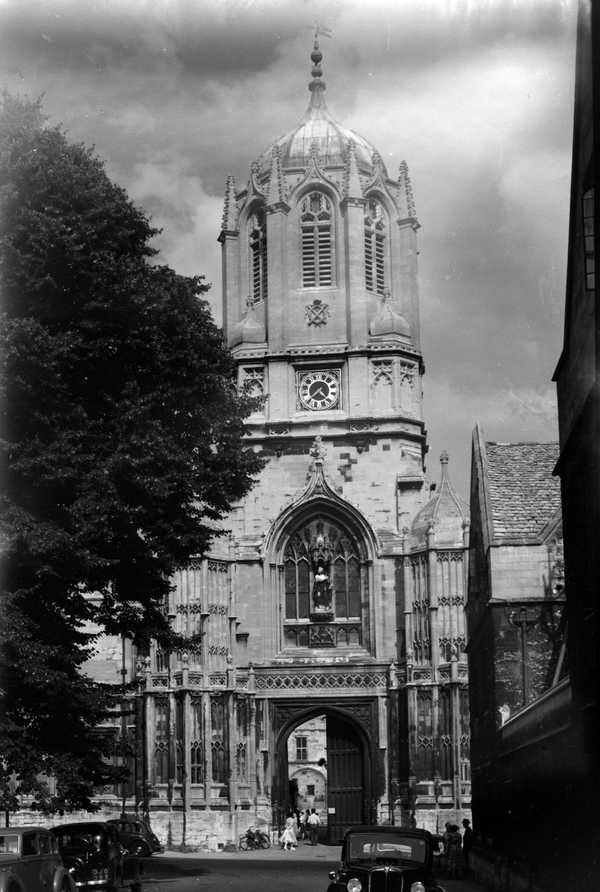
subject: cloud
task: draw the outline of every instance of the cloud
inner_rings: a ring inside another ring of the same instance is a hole
[[[155,240],[155,246],[160,250],[158,261],[169,265],[183,275],[204,275],[206,283],[212,286],[210,291],[206,296],[211,304],[216,320],[221,323],[219,291],[220,268],[216,246],[220,216],[222,212],[222,201],[206,194],[199,178],[191,175],[184,176],[176,162],[168,161],[162,164],[141,163],[136,165],[129,186],[130,197],[151,214],[154,224],[164,230]]]
[[[446,446],[455,456],[465,488],[472,426],[479,419],[490,438],[553,440],[556,433],[549,381],[559,355],[564,300],[573,89],[575,0],[306,0],[106,0],[101,4],[71,0],[6,0],[0,7],[0,63],[6,88],[36,96],[44,92],[46,112],[64,123],[72,138],[95,145],[109,172],[164,230],[157,242],[162,259],[182,273],[204,273],[213,284],[211,299],[217,308],[220,291],[219,233],[225,178],[231,172],[243,186],[252,160],[299,120],[309,100],[311,33],[315,18],[333,29],[333,40],[321,39],[327,102],[334,117],[376,145],[394,176],[402,159],[408,160],[422,229],[419,234],[422,339],[425,363],[425,414],[433,456]]]

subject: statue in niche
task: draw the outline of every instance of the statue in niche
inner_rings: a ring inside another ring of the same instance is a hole
[[[315,612],[331,612],[332,606],[332,596],[330,579],[323,566],[319,565],[314,576],[313,595],[313,603]]]
[[[309,547],[313,572],[313,580],[311,612],[311,618],[328,621],[333,618],[332,590],[330,576],[330,567],[333,554],[333,548],[329,539],[324,533],[323,522],[318,522],[316,534]]]

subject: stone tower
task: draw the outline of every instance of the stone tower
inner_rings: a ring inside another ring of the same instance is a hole
[[[319,46],[315,39],[309,105],[300,123],[251,163],[247,184],[241,189],[228,177],[221,230],[224,332],[238,366],[239,385],[262,399],[247,423],[247,445],[266,456],[266,465],[252,491],[232,510],[209,555],[197,558],[177,574],[167,610],[176,630],[202,642],[185,652],[164,654],[154,648],[136,664],[139,684],[135,797],[162,835],[194,845],[225,843],[250,824],[280,825],[283,814],[299,801],[322,800],[323,832],[332,843],[352,824],[394,821],[432,826],[434,805],[456,805],[455,782],[460,754],[453,746],[444,760],[421,759],[420,739],[439,752],[439,735],[452,740],[459,725],[437,722],[426,735],[418,710],[438,710],[437,686],[458,677],[460,640],[428,649],[459,610],[434,601],[438,579],[427,576],[430,594],[414,567],[433,568],[439,550],[463,552],[462,516],[448,541],[448,480],[442,483],[443,506],[432,511],[425,538],[410,524],[430,498],[425,472],[426,435],[422,414],[422,377],[417,280],[417,220],[406,163],[391,177],[379,153],[363,138],[335,122],[327,109]],[[323,753],[304,745],[318,727]],[[460,599],[463,589],[455,572],[451,597]],[[288,765],[290,740],[297,758]]]

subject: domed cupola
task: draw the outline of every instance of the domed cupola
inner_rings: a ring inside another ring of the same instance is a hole
[[[419,551],[431,546],[462,547],[464,542],[464,531],[469,519],[468,508],[456,493],[448,475],[449,454],[445,451],[440,455],[441,469],[441,479],[439,487],[432,497],[416,516],[412,524],[409,539],[409,547],[411,551]]]
[[[334,121],[328,110],[324,95],[326,86],[322,78],[322,53],[319,47],[318,39],[315,35],[313,50],[311,56],[312,64],[312,79],[309,85],[311,96],[308,107],[301,121],[295,128],[276,140],[262,155],[259,161],[261,172],[267,172],[270,168],[273,149],[278,148],[283,168],[305,170],[311,159],[311,155],[317,154],[321,167],[334,166],[344,166],[352,142],[359,170],[371,176],[378,167],[384,176],[388,176],[380,157],[372,145],[358,134]]]

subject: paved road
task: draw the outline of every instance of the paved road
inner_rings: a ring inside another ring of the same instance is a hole
[[[201,892],[208,889],[218,892],[297,892],[326,892],[328,881],[328,872],[338,866],[339,848],[320,845],[313,847],[300,845],[296,851],[287,853],[275,848],[270,850],[244,853],[199,853],[191,854],[167,853],[144,860],[144,878],[141,888],[142,892]],[[440,879],[447,892],[483,892],[483,887],[467,880],[448,880]]]

